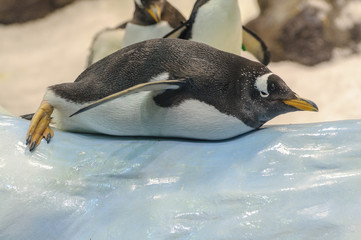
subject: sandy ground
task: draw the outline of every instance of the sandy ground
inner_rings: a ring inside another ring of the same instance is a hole
[[[7,26],[0,26],[0,110],[1,106],[15,115],[33,112],[37,109],[47,86],[63,82],[72,82],[84,69],[88,52],[88,48],[95,33],[107,26],[114,26],[131,17],[133,9],[133,0],[83,0],[62,9],[43,19],[23,24]],[[303,97],[308,98],[316,102],[320,109],[320,113],[297,112],[278,117],[269,124],[317,122],[350,119],[361,119],[361,110],[359,97],[361,96],[361,55],[352,56],[335,57],[331,62],[321,64],[316,67],[307,67],[297,64],[288,62],[274,63],[270,64],[269,68],[284,79],[293,90]],[[259,14],[255,0],[240,0],[243,21],[246,22]],[[188,16],[195,0],[170,0],[182,13]]]

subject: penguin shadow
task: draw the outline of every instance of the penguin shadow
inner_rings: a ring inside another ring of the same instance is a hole
[[[246,138],[264,130],[263,128],[261,129],[255,130],[230,138],[222,140],[201,140],[188,138],[168,137],[140,136],[112,136],[100,134],[86,133],[78,133],[81,135],[89,139],[96,141],[102,141],[107,140],[103,144],[109,145],[110,141],[115,148],[119,142],[119,148],[114,150],[107,156],[108,160],[115,159],[119,159],[120,156],[125,165],[117,170],[112,167],[112,173],[108,172],[103,172],[90,175],[86,179],[88,182],[102,182],[111,181],[114,186],[117,186],[124,183],[124,181],[142,181],[147,172],[147,168],[157,159],[153,154],[162,155],[164,150],[164,152],[169,151],[170,146],[175,148],[179,147],[183,144],[199,145],[208,144],[222,144],[233,143],[237,141],[246,139]],[[120,145],[125,143],[129,144],[127,147],[131,146],[131,149],[125,150]],[[160,145],[164,142],[165,149]]]
[[[232,142],[238,140],[246,138],[249,136],[262,132],[270,128],[270,126],[264,126],[260,128],[252,130],[248,132],[229,138],[218,140],[214,140],[198,139],[181,137],[153,136],[117,136],[101,134],[93,133],[76,133],[88,138],[91,138],[95,140],[105,140],[116,141],[133,142],[131,141],[138,142],[142,141],[145,142],[168,142],[191,143],[203,143],[212,144]]]

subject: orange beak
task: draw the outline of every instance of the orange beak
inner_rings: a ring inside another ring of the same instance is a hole
[[[301,98],[297,96],[296,97],[295,99],[283,100],[284,103],[293,107],[294,107],[299,110],[305,111],[309,111],[318,112],[319,110],[316,104],[309,100]]]
[[[145,10],[150,14],[150,15],[157,23],[161,21],[161,13],[162,11],[160,6],[153,4],[151,5],[150,6],[150,7]]]

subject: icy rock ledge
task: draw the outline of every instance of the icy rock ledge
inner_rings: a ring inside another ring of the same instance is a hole
[[[361,239],[361,120],[301,125],[271,126],[228,141],[218,142],[202,142],[160,139],[128,138],[75,134],[56,131],[55,137],[48,146],[44,141],[34,153],[29,153],[24,143],[28,122],[17,118],[0,115],[0,200],[0,239],[70,239],[74,240],[123,239],[335,239]]]

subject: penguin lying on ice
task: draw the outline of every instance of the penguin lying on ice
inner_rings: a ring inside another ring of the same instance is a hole
[[[269,64],[270,58],[270,53],[265,43],[253,32],[242,25],[241,16],[238,0],[197,0],[193,8],[190,18],[185,22],[166,35],[165,38],[177,38],[196,41],[204,43],[221,50],[239,55],[241,54],[242,48],[253,54],[259,61],[265,65]]]
[[[290,89],[281,78],[274,74],[265,66],[236,55],[221,51],[201,43],[176,39],[156,39],[135,44],[122,49],[92,65],[81,74],[74,82],[55,85],[49,87],[39,108],[32,120],[27,134],[26,143],[32,152],[44,136],[48,142],[54,134],[49,125],[51,117],[58,128],[67,131],[97,133],[124,136],[153,136],[216,140],[227,139],[247,132],[260,127],[269,120],[281,114],[298,110],[311,111],[319,111],[313,102],[301,98]]]
[[[142,41],[155,38],[160,38],[181,24],[185,19],[181,13],[166,0],[135,0],[135,9],[132,20],[126,22],[115,28],[108,28],[98,33],[93,40],[90,49],[90,54],[88,58],[88,66],[99,60],[120,49],[129,45]]]

